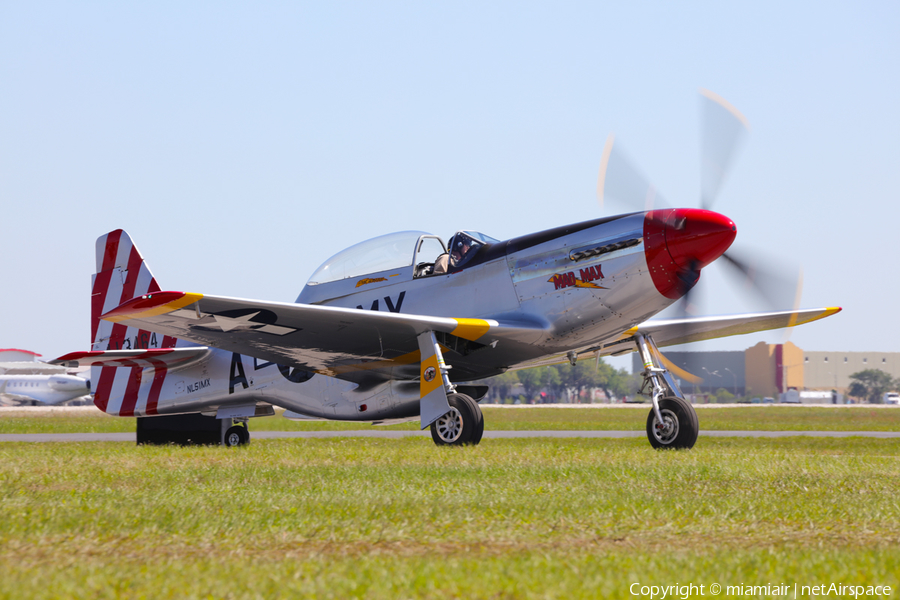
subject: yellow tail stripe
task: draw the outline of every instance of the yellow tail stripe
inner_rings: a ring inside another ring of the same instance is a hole
[[[146,310],[108,316],[103,318],[108,321],[117,322],[146,318],[168,313],[179,309],[194,303],[203,298],[203,294],[189,293],[185,293],[182,297],[172,301]]]

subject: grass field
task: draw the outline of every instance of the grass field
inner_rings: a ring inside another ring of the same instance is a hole
[[[826,407],[763,405],[725,407],[696,405],[701,430],[852,431],[900,431],[900,407],[858,405]],[[569,406],[564,407],[542,406],[515,407],[483,406],[486,430],[644,430],[649,409],[648,404],[585,407]],[[74,412],[3,409],[0,413],[0,433],[64,433],[87,432],[95,433],[134,432],[136,423],[130,418],[111,417],[91,408]],[[339,430],[371,429],[370,423],[352,423],[328,421],[292,421],[279,416],[251,419],[250,431]],[[388,429],[418,430],[415,422],[384,427]]]
[[[342,438],[299,440],[256,440],[247,448],[193,447],[140,447],[127,443],[0,443],[0,598],[631,598],[630,585],[696,584],[723,586],[779,584],[851,584],[900,586],[900,440],[850,438],[706,439],[690,452],[655,452],[643,440],[531,439],[487,440],[475,448],[437,448],[427,438],[383,439]]]

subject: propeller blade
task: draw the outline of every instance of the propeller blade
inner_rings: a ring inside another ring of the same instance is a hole
[[[773,268],[761,266],[762,259],[755,257],[751,259],[740,257],[740,253],[730,250],[721,256],[738,277],[742,279],[746,288],[751,290],[761,298],[770,310],[783,310],[792,309],[796,310],[799,306],[802,293],[802,271],[798,268],[796,272],[788,272],[786,268],[777,270]]]
[[[656,356],[662,365],[677,377],[694,385],[700,385],[704,382],[703,378],[692,373],[687,370],[683,369],[668,359],[662,352],[657,349]]]
[[[749,125],[745,117],[733,106],[719,96],[705,89],[700,89],[701,101],[702,140],[701,145],[701,207],[708,210],[717,197],[738,149],[749,131]]]
[[[633,163],[615,142],[615,135],[610,135],[606,142],[600,166],[597,189],[598,199],[601,209],[607,198],[618,200],[635,210],[651,210],[657,206],[666,206],[655,187],[634,167]]]
[[[699,316],[702,312],[698,303],[700,294],[696,291],[695,287],[698,282],[700,274],[696,263],[692,263],[689,268],[678,275],[679,280],[683,288],[683,295],[675,306],[673,318],[682,319]],[[694,391],[704,383],[704,378],[698,374],[702,368],[696,356],[688,352],[682,355],[683,359],[683,368],[676,367],[665,357],[665,365],[683,380],[692,383]]]

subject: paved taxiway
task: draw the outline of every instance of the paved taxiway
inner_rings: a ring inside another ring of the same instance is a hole
[[[255,432],[251,430],[251,439],[307,438],[361,437],[372,438],[400,438],[414,436],[430,436],[430,431],[389,431],[367,430],[325,431],[261,431]],[[900,432],[834,431],[734,431],[714,430],[700,432],[700,437],[747,437],[768,438],[801,436],[806,437],[849,437],[900,438]],[[0,442],[91,442],[95,441],[114,442],[136,442],[136,433],[61,433],[57,434],[0,434]],[[647,436],[644,431],[608,431],[598,430],[576,431],[501,431],[484,431],[484,438],[626,438]]]

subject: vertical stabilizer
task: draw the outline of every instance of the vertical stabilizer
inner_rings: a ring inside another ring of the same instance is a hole
[[[91,307],[91,338],[93,351],[175,347],[178,339],[103,320],[99,317],[136,296],[161,291],[159,286],[128,234],[122,230],[116,230],[98,238],[96,245],[96,272],[93,277]],[[152,377],[152,384],[141,386],[145,368],[139,366],[123,367],[92,367],[91,379],[95,383],[94,404],[108,414],[127,416],[158,414],[156,409],[167,368],[161,363],[148,372],[148,378]]]

